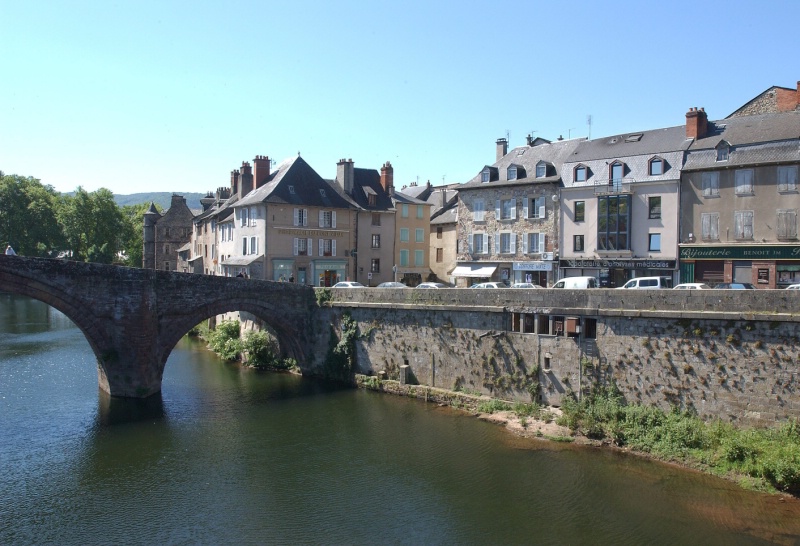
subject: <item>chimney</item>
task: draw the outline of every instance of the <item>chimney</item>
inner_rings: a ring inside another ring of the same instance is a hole
[[[501,138],[496,140],[496,161],[498,161],[507,154],[507,148],[508,144],[507,139]]]
[[[249,162],[243,162],[241,167],[240,182],[240,197],[245,196],[253,190],[253,177],[252,170],[251,166]]]
[[[531,134],[528,134],[526,137],[526,142],[529,147],[533,145],[533,139]]]
[[[353,190],[354,174],[354,164],[352,159],[341,159],[337,164],[337,172],[336,181],[343,189],[346,194],[351,195]]]
[[[255,184],[255,188],[259,188],[268,182],[270,175],[270,159],[266,156],[257,155],[253,161],[253,175]]]
[[[240,174],[240,170],[232,170],[231,173],[231,183],[230,185],[231,195],[238,195],[238,183]]]
[[[382,167],[380,171],[380,179],[381,185],[386,192],[389,193],[389,188],[393,186],[393,168],[388,160]]]
[[[700,139],[705,137],[707,132],[707,116],[703,108],[690,108],[686,115],[686,138]]]
[[[229,188],[221,187],[217,189],[216,194],[216,200],[219,201],[223,201],[229,199],[231,195],[231,189]]]

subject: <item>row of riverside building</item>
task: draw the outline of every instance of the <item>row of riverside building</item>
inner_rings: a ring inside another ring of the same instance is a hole
[[[412,184],[395,191],[393,167],[387,162],[379,170],[355,168],[352,159],[338,161],[335,179],[324,179],[298,155],[277,165],[264,155],[231,172],[230,184],[201,200],[203,211],[190,211],[182,197],[174,194],[171,207],[162,215],[152,205],[144,219],[144,267],[210,274],[290,281],[325,287],[347,279],[371,286],[395,279],[411,286],[433,279],[460,287],[487,280],[535,283],[546,287],[565,276],[595,276],[603,287],[617,287],[638,276],[668,276],[675,282],[749,282],[760,288],[780,288],[800,281],[800,245],[797,232],[798,170],[800,163],[800,81],[795,88],[771,87],[725,118],[711,122],[703,108],[690,108],[682,125],[592,139],[549,140],[529,137],[524,145],[510,149],[506,138],[495,141],[495,163],[483,166],[471,181],[439,187]]]

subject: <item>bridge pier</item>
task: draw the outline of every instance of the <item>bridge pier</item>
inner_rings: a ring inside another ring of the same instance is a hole
[[[155,357],[142,361],[143,355],[134,351],[130,351],[122,354],[113,349],[99,356],[97,362],[99,388],[113,397],[136,398],[145,398],[160,393],[161,388],[164,365],[155,362]]]

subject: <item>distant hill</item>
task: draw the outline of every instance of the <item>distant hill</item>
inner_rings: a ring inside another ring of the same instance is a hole
[[[154,192],[150,193],[140,193],[125,195],[114,194],[114,199],[118,206],[134,205],[153,202],[160,206],[165,210],[170,208],[173,192]],[[185,193],[175,192],[184,197],[189,208],[195,210],[201,209],[200,199],[206,195],[203,193]]]

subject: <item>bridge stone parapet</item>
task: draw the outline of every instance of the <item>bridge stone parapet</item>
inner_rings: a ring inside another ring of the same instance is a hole
[[[207,318],[233,311],[245,311],[262,320],[274,330],[284,354],[302,363],[307,361],[308,341],[316,302],[313,288],[287,283],[150,270],[58,260],[0,255],[0,290],[31,297],[44,302],[62,312],[82,330],[97,358],[99,383],[101,388],[113,396],[130,397],[146,397],[160,391],[164,367],[171,351],[182,336]]]

